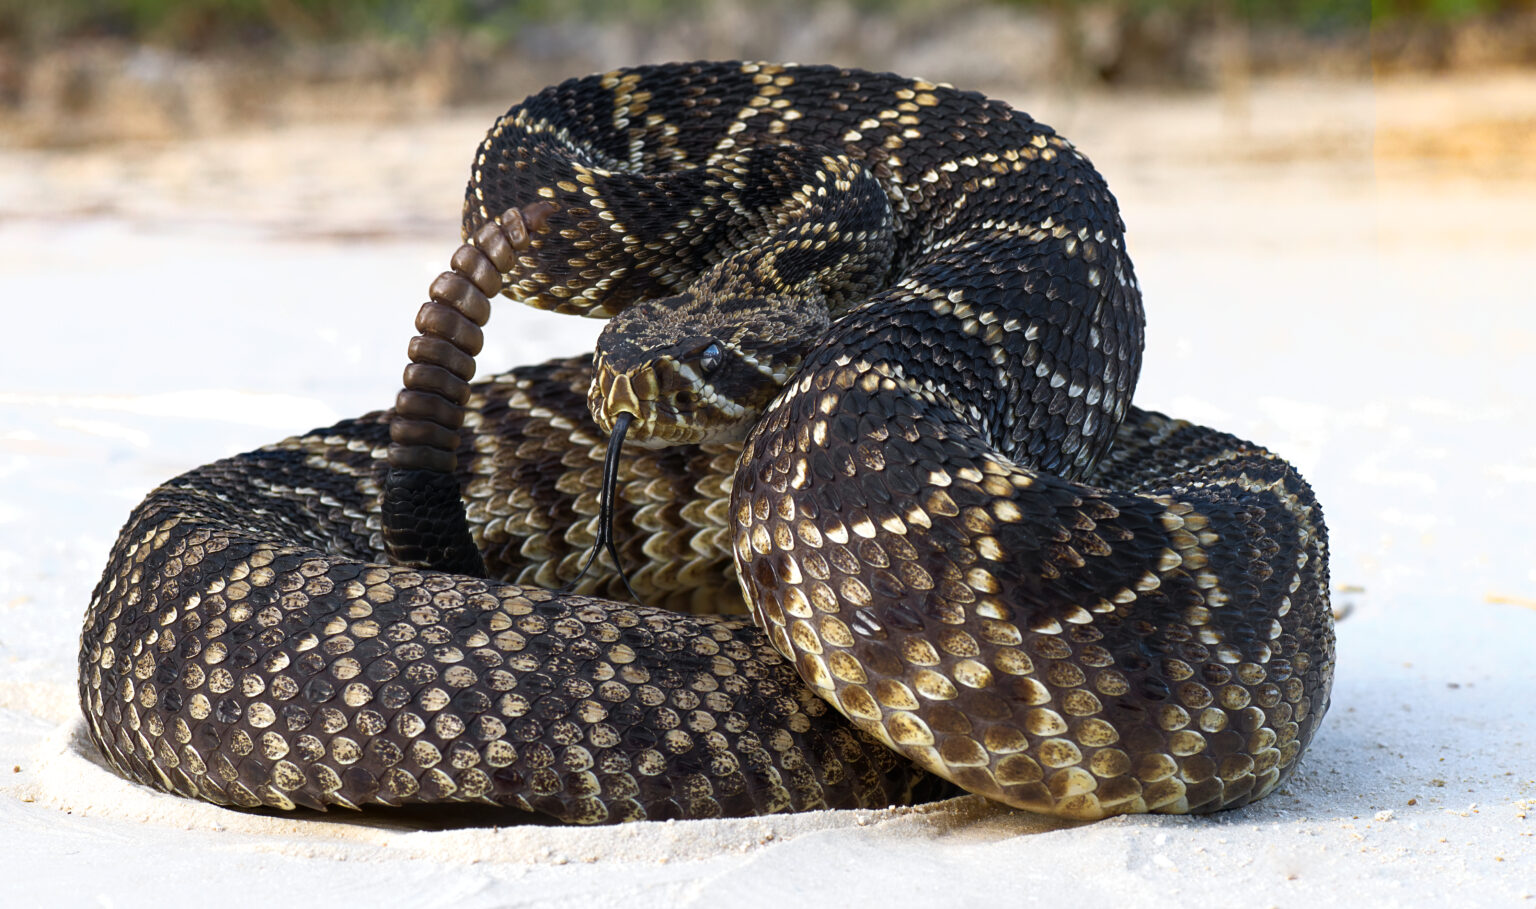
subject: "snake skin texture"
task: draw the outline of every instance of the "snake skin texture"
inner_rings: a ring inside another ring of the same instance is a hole
[[[1085,158],[1047,127],[984,96],[894,76],[823,67],[698,63],[639,68],[569,81],[527,99],[494,125],[477,157],[465,204],[465,236],[479,244],[505,211],[535,212],[492,275],[454,267],[537,307],[604,318],[697,290],[701,280],[768,243],[838,251],[853,232],[818,200],[866,180],[885,239],[825,300],[827,327],[739,440],[625,448],[612,521],[617,554],[644,606],[621,602],[626,587],[608,556],[566,593],[597,533],[607,425],[592,416],[623,382],[609,355],[552,361],[465,386],[450,465],[483,578],[391,563],[380,499],[390,481],[391,412],[375,413],[190,471],[155,490],[129,517],[87,611],[80,650],[80,697],[93,741],[123,776],[185,797],[278,809],[477,801],[579,824],[889,805],[942,795],[951,784],[1030,811],[1089,819],[1130,812],[1208,812],[1265,796],[1294,769],[1328,707],[1335,653],[1322,511],[1296,470],[1259,446],[1131,406],[1142,346],[1142,309],[1114,197]],[[780,255],[771,271],[778,288],[802,268]]]

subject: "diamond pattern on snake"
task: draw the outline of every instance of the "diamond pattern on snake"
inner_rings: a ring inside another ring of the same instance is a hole
[[[908,804],[962,789],[1027,810],[1084,820],[1131,812],[1210,812],[1263,798],[1293,771],[1327,710],[1335,657],[1323,514],[1293,467],[1262,447],[1132,405],[1143,345],[1142,303],[1116,201],[1088,159],[1050,128],[992,98],[918,80],[839,68],[725,62],[638,67],[564,82],[529,97],[496,122],[475,154],[459,247],[420,312],[396,406],[192,470],[158,487],[129,515],[84,618],[79,689],[92,740],[123,777],[179,795],[232,806],[286,809],[475,802],[578,824]],[[552,311],[609,319],[595,351],[472,380],[496,295]]]

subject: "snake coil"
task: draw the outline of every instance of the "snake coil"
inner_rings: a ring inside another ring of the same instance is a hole
[[[396,406],[195,469],[157,488],[128,517],[86,611],[79,658],[80,699],[93,742],[123,776],[180,795],[234,806],[283,808],[477,802],[579,823],[891,805],[963,788],[1017,807],[1074,818],[1226,809],[1266,796],[1295,768],[1328,708],[1334,661],[1325,525],[1311,489],[1289,464],[1259,446],[1131,405],[1142,349],[1142,305],[1115,200],[1087,160],[1054,131],[997,101],[932,83],[858,70],[727,62],[642,67],[568,81],[527,98],[494,124],[478,153],[466,196],[464,239],[421,310]],[[613,317],[597,352],[471,381],[494,294],[559,312]],[[634,572],[577,576],[595,541]],[[668,447],[609,446],[610,425]],[[786,348],[775,331],[813,325],[810,343]],[[630,581],[647,606],[586,595],[622,595]]]

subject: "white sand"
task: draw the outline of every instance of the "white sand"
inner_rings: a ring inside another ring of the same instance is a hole
[[[1291,457],[1315,485],[1329,517],[1340,624],[1335,705],[1295,778],[1262,804],[1211,818],[1121,818],[1086,826],[1045,821],[969,798],[922,808],[584,830],[490,827],[488,817],[291,819],[249,815],[163,796],[111,776],[84,740],[73,693],[78,621],[121,520],[151,485],[193,465],[388,402],[396,386],[412,314],[451,250],[467,157],[492,110],[389,130],[313,128],[114,153],[0,154],[0,287],[7,348],[0,374],[0,905],[873,905],[1536,905],[1536,662],[1536,432],[1536,309],[1529,271],[1536,258],[1536,79],[1515,76],[1447,85],[1264,85],[1247,98],[1107,99],[1011,95],[1093,155],[1122,200],[1151,321],[1140,402],[1252,436]],[[490,324],[486,369],[587,347],[597,324],[503,307]]]

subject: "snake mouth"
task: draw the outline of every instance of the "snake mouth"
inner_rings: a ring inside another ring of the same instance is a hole
[[[631,443],[645,448],[654,449],[703,441],[705,431],[697,416],[672,394],[663,393],[663,380],[655,366],[649,365],[630,372],[621,372],[600,361],[589,392],[588,401],[590,411],[598,427],[611,433],[615,431],[619,419],[626,418]]]

